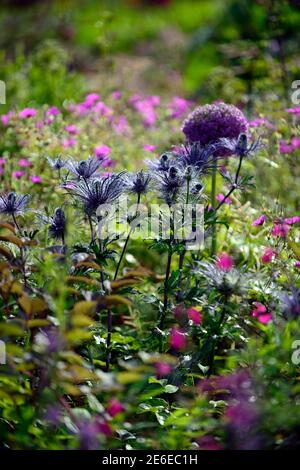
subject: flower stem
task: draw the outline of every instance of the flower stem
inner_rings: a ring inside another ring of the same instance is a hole
[[[212,172],[211,183],[211,204],[214,210],[215,210],[216,202],[216,180],[217,172],[216,161],[214,161]],[[217,235],[215,223],[212,227],[212,236],[211,251],[211,255],[214,256],[217,250]]]

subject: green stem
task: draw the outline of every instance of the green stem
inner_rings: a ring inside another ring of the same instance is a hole
[[[214,162],[213,171],[212,169],[211,186],[211,204],[214,210],[215,210],[216,204],[216,183],[217,171],[216,162]],[[212,236],[211,251],[211,255],[214,256],[217,250],[217,237],[216,226],[217,225],[213,224],[212,229]]]

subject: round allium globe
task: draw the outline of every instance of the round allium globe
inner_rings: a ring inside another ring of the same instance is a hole
[[[238,108],[233,105],[229,105],[221,102],[222,103],[209,104],[195,108],[188,116],[183,123],[182,130],[186,137],[189,143],[200,142],[203,146],[217,141],[221,138],[235,139],[242,133],[246,132],[247,128],[247,121],[245,116]],[[227,155],[231,152],[225,149],[221,149],[217,152],[221,155]]]

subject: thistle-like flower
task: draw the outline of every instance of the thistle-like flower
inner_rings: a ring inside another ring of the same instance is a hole
[[[195,273],[199,275],[203,280],[208,290],[216,289],[219,293],[228,297],[233,294],[239,294],[243,292],[247,289],[247,278],[245,273],[238,269],[233,267],[227,270],[221,269],[216,265],[209,263],[204,262],[200,262],[196,268]]]
[[[245,133],[241,133],[238,138],[233,139],[225,138],[221,138],[216,144],[216,148],[220,148],[225,149],[231,153],[239,157],[246,157],[251,155],[263,148],[263,145],[260,138],[254,141],[249,144],[247,136]]]
[[[189,166],[196,169],[198,176],[199,174],[203,175],[207,173],[214,168],[215,162],[217,158],[215,154],[217,148],[215,144],[210,144],[205,146],[205,147],[200,144],[200,142],[196,142],[184,145],[175,150],[174,154],[177,158],[176,159],[176,164],[181,165],[185,167]]]
[[[54,214],[50,221],[51,221],[49,228],[49,235],[53,238],[59,239],[58,238],[64,239],[66,228],[66,219],[64,211],[60,208],[56,208],[54,212]]]
[[[47,160],[50,166],[54,169],[58,171],[62,169],[65,166],[66,162],[59,157],[55,159],[51,159],[50,157],[47,157]]]
[[[10,193],[2,195],[0,195],[0,213],[15,216],[15,215],[23,213],[26,209],[27,204],[30,197],[29,195],[18,195],[14,192],[10,192]]]
[[[139,196],[142,194],[144,194],[148,191],[150,182],[151,182],[151,175],[142,171],[139,171],[139,172],[131,174],[126,174],[124,177],[124,182],[128,192],[136,194]]]
[[[163,173],[168,171],[170,167],[170,166],[174,164],[174,157],[172,153],[168,152],[163,154],[162,154],[158,160],[146,160],[146,164],[148,165],[149,169],[155,172],[159,172]]]
[[[88,179],[92,177],[101,165],[101,162],[91,157],[87,157],[89,158],[86,160],[79,161],[79,162],[72,159],[66,162],[66,168],[68,169],[75,175],[79,178]]]
[[[175,202],[180,191],[184,187],[186,180],[185,175],[183,171],[180,171],[180,169],[172,165],[167,172],[161,173],[156,173],[155,177],[158,185],[158,188],[160,192],[162,197],[169,205]]]
[[[80,181],[78,182],[71,188],[65,185],[64,187],[72,194],[79,199],[80,202],[83,203],[85,213],[90,216],[96,213],[98,206],[105,204],[110,203],[117,199],[124,191],[124,186],[123,173],[120,173],[98,179],[92,179],[86,182]]]

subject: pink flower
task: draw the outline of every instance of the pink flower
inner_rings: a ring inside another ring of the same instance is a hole
[[[60,114],[60,110],[55,106],[53,106],[49,108],[46,112],[46,116],[51,117],[52,117],[56,116]]]
[[[269,247],[270,248],[266,248],[261,258],[262,263],[266,264],[271,262],[276,255],[277,254],[276,251]]]
[[[171,372],[172,368],[170,364],[163,362],[158,362],[155,364],[156,376],[157,378],[161,378],[167,375]]]
[[[186,113],[189,109],[191,105],[191,101],[189,101],[183,98],[176,96],[174,97],[173,97],[168,106],[172,118],[177,119],[175,118],[179,118]]]
[[[282,154],[288,154],[293,152],[294,150],[294,149],[293,145],[289,144],[288,144],[284,141],[280,141],[279,146],[279,152]]]
[[[125,134],[129,131],[129,127],[128,122],[126,117],[122,115],[119,116],[114,118],[111,123],[112,127],[117,134]]]
[[[105,172],[100,175],[104,178],[107,177],[109,177],[113,174],[110,172]]]
[[[94,151],[97,158],[102,158],[108,156],[111,152],[111,148],[109,146],[102,144],[104,145],[100,145],[94,148]]]
[[[300,138],[296,137],[295,137],[291,139],[291,145],[292,145],[294,149],[296,149],[300,147]]]
[[[203,317],[200,311],[199,311],[195,308],[192,307],[187,310],[187,315],[190,321],[191,320],[195,325],[199,325],[202,323],[203,319]]]
[[[112,434],[112,430],[109,424],[105,421],[100,421],[97,423],[97,427],[100,433],[101,433],[107,437],[110,437]]]
[[[299,113],[300,115],[300,106],[296,106],[298,107],[290,108],[286,109],[286,112],[298,115]]]
[[[229,255],[227,253],[223,252],[218,257],[216,265],[218,268],[219,269],[223,271],[229,271],[233,268],[234,264],[233,258]]]
[[[294,265],[296,268],[300,268],[300,261],[296,261],[294,264]]]
[[[249,127],[255,128],[258,127],[263,126],[263,125],[270,129],[274,129],[274,127],[267,119],[263,118],[257,118],[249,122]]]
[[[232,203],[232,199],[228,197],[226,198],[224,194],[220,193],[216,196],[216,199],[217,201],[222,203],[224,202],[226,204],[230,204]]]
[[[205,435],[207,436],[203,436],[197,439],[197,442],[201,450],[208,451],[216,451],[224,449],[222,447],[215,438],[216,437],[209,435]]]
[[[99,101],[99,102],[95,104],[92,111],[97,114],[108,117],[112,116],[113,112],[113,110],[106,105],[101,101]]]
[[[65,138],[67,139],[63,139],[62,144],[64,148],[68,148],[76,145],[77,144],[77,140],[73,138]]]
[[[25,174],[25,172],[20,170],[19,170],[12,172],[12,177],[16,179],[21,179]]]
[[[170,347],[176,350],[180,350],[186,347],[187,341],[185,334],[178,328],[172,328],[170,338]]]
[[[30,176],[30,178],[31,182],[35,184],[39,184],[42,183],[42,179],[41,177],[36,175],[34,175]]]
[[[22,119],[30,118],[31,117],[35,117],[37,113],[37,110],[34,108],[25,108],[19,112],[19,117]]]
[[[114,417],[123,411],[124,411],[124,407],[121,402],[116,399],[111,399],[109,402],[107,409],[108,414],[113,417]]]
[[[26,168],[31,166],[31,164],[29,160],[24,158],[22,159],[20,159],[18,163],[20,167]]]
[[[40,120],[41,121],[37,121],[35,124],[36,129],[42,129],[44,126],[44,122]]]
[[[117,90],[113,92],[112,93],[111,95],[112,99],[117,100],[119,100],[122,96],[122,92],[118,90]]]
[[[289,225],[293,225],[299,222],[300,222],[300,217],[298,216],[292,216],[294,217],[284,219],[284,222]]]
[[[254,303],[255,307],[252,311],[252,316],[256,318],[257,318],[258,321],[263,324],[268,324],[271,320],[272,322],[273,317],[272,312],[268,313],[266,307],[262,304],[259,302]]]
[[[261,216],[253,221],[252,226],[258,226],[263,225],[266,220],[266,216],[265,215],[261,215]]]
[[[147,144],[146,143],[143,147],[144,150],[149,152],[153,152],[155,151],[157,147],[156,145]]]
[[[65,126],[65,131],[69,133],[71,135],[79,135],[80,133],[80,132],[76,125],[70,124],[72,125],[69,125]]]
[[[4,166],[6,161],[4,157],[0,157],[0,166]]]
[[[14,115],[14,112],[10,111],[8,113],[1,116],[1,121],[3,125],[3,126],[7,127],[11,119]]]
[[[85,100],[85,104],[90,104],[92,105],[100,99],[100,96],[96,93],[90,93],[86,95]]]
[[[271,232],[272,236],[276,237],[280,237],[285,238],[288,233],[290,229],[290,227],[288,224],[282,223],[275,223],[273,227]]]

